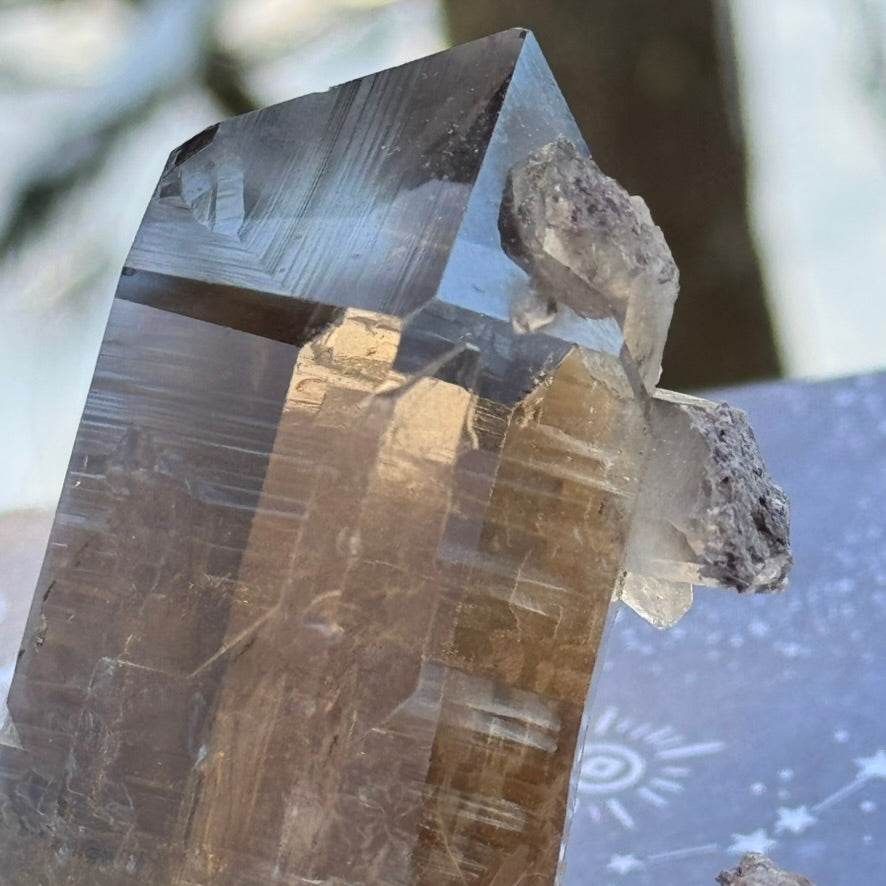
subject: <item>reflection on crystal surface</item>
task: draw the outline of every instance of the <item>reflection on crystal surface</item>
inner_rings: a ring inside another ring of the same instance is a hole
[[[657,421],[663,399],[650,397],[677,276],[666,247],[647,214],[590,163],[531,36],[516,30],[332,90],[219,124],[172,152],[120,283],[73,455],[8,706],[21,746],[0,748],[3,864],[10,882],[58,884],[501,884],[555,881],[584,703],[613,592],[664,624],[686,608],[686,593],[656,568],[664,561],[717,581],[733,573],[708,569],[718,550],[756,551],[762,514],[745,507],[746,491],[770,488],[750,443],[748,476],[733,470],[739,495],[716,492],[670,464],[690,441],[702,463],[720,465],[718,436]],[[603,186],[615,217],[570,230],[570,249],[609,247],[613,230],[639,231],[643,259],[618,270],[617,294],[595,290],[587,267],[574,297],[562,304],[547,238],[515,251],[502,222],[507,181],[517,181],[528,156],[548,189],[573,181],[572,204]],[[662,481],[688,523],[683,546],[666,546],[654,502]],[[537,325],[513,322],[527,298],[555,305],[557,317]],[[779,583],[755,554],[746,585]],[[495,255],[471,289],[473,257]],[[650,295],[648,266],[666,283],[665,296]],[[730,519],[708,521],[712,502]]]

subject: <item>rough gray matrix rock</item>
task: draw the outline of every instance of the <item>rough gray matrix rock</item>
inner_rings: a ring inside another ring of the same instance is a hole
[[[632,196],[615,180],[605,175],[591,158],[582,155],[573,143],[560,138],[533,153],[510,171],[499,220],[504,248],[532,277],[536,298],[513,322],[527,330],[539,328],[552,320],[563,304],[582,317],[614,316],[622,328],[628,350],[649,389],[658,381],[664,339],[678,290],[678,272],[661,229],[654,224],[643,198]]]
[[[691,604],[693,584],[732,587],[741,592],[775,592],[783,590],[792,561],[789,550],[789,510],[786,497],[766,471],[745,415],[727,406],[656,389],[664,343],[678,289],[678,272],[661,230],[654,223],[642,198],[630,195],[618,182],[602,173],[584,149],[561,137],[531,152],[508,171],[498,222],[503,250],[529,275],[529,294],[511,305],[511,321],[515,333],[555,330],[557,321],[578,317],[614,319],[622,336],[619,363],[642,407],[654,441],[647,451],[645,470],[619,597],[660,628],[673,624]]]
[[[722,886],[815,886],[807,878],[781,870],[769,859],[764,855],[756,853],[750,853],[744,856],[734,872],[723,872],[717,878],[717,882]]]
[[[722,402],[713,410],[691,410],[692,423],[707,442],[710,456],[703,482],[709,503],[704,515],[704,536],[707,541],[702,560],[701,575],[717,583],[744,591],[777,591],[785,588],[792,563],[789,539],[790,510],[786,494],[773,480],[763,464],[755,438],[745,413]]]

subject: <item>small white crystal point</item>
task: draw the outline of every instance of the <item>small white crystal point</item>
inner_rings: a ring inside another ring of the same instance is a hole
[[[689,583],[649,577],[626,571],[617,594],[618,598],[635,612],[655,627],[661,629],[673,627],[691,607],[693,600],[693,586]]]

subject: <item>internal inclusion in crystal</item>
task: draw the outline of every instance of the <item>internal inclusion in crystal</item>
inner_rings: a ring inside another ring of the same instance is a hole
[[[17,745],[0,747],[0,848],[7,882],[53,886],[266,886],[270,884],[505,884],[556,881],[584,700],[614,593],[661,626],[680,616],[695,580],[755,590],[781,588],[788,565],[786,504],[766,474],[743,418],[725,407],[654,390],[678,275],[647,209],[595,168],[531,35],[513,31],[213,127],[172,153],[126,263],[81,424],[8,704]]]

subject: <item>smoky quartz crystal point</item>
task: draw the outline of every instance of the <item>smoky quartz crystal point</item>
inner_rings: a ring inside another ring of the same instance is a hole
[[[677,269],[642,200],[629,196],[594,165],[531,34],[516,29],[307,97],[222,122],[171,153],[121,277],[73,453],[9,698],[0,765],[0,881],[11,886],[288,886],[364,884],[508,886],[555,883],[569,816],[570,788],[582,714],[610,603],[619,596],[658,625],[673,623],[688,605],[693,582],[778,590],[789,567],[786,501],[765,473],[746,421],[732,409],[654,389],[677,285]]]

